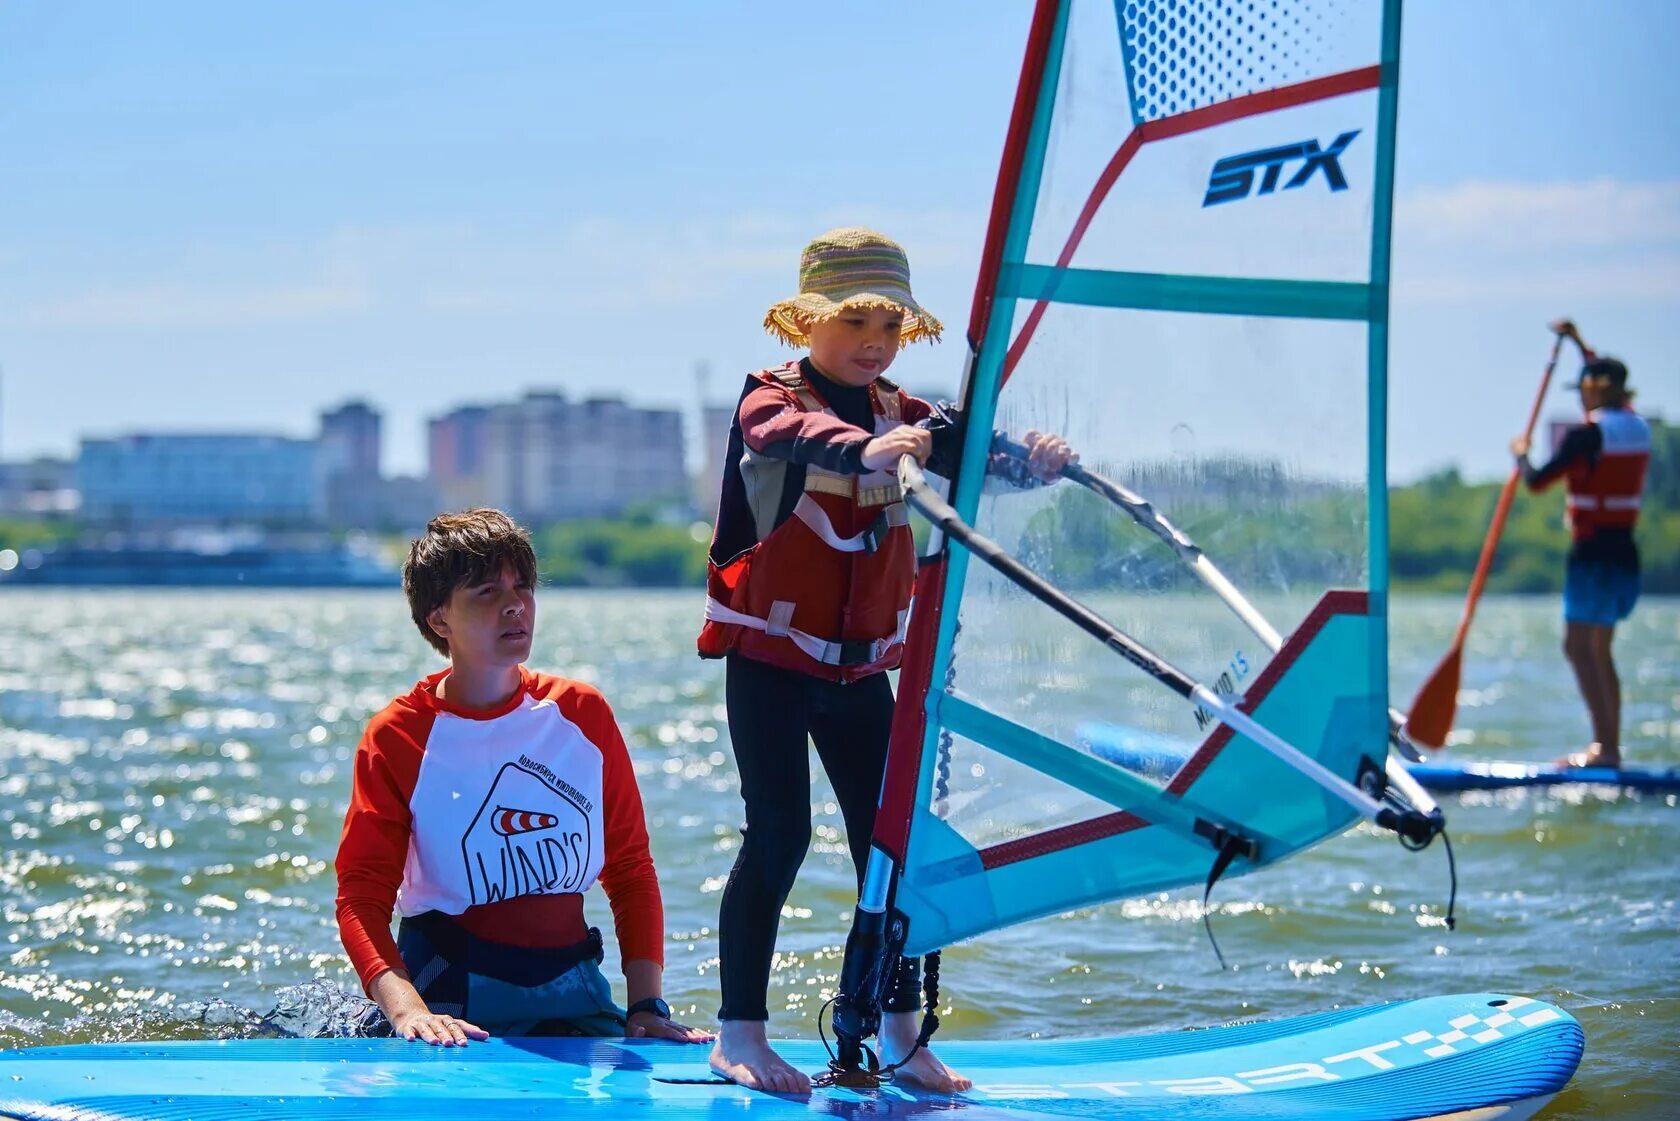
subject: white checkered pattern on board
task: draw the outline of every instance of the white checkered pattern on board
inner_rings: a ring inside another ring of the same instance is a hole
[[[1459,1044],[1467,1040],[1483,1044],[1503,1037],[1503,1029],[1514,1023],[1527,1027],[1534,1027],[1559,1018],[1559,1013],[1554,1009],[1547,1007],[1525,1015],[1514,1015],[1523,1007],[1537,1003],[1530,998],[1514,996],[1490,1016],[1464,1015],[1449,1021],[1449,1030],[1443,1033],[1415,1032],[1402,1037],[1402,1043],[1420,1045],[1430,1040],[1436,1041],[1435,1045],[1427,1048],[1424,1053],[1431,1057],[1440,1057],[1455,1053]]]

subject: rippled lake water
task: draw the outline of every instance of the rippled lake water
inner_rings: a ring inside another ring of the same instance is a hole
[[[334,929],[332,861],[348,793],[350,756],[367,716],[439,663],[417,636],[396,593],[12,592],[0,594],[0,858],[6,942],[0,949],[0,1045],[244,1033],[280,999],[311,1004],[354,984]],[[1391,839],[1360,829],[1269,870],[1221,885],[1218,932],[1238,970],[1221,974],[1200,930],[1199,890],[1119,903],[996,933],[946,953],[946,1033],[976,1038],[1159,1031],[1465,989],[1501,989],[1559,1002],[1584,1022],[1589,1045],[1581,1073],[1545,1117],[1672,1117],[1680,1112],[1680,858],[1680,809],[1673,798],[1577,788],[1455,797],[1446,804],[1461,868],[1460,929],[1450,934],[1437,925],[1447,883],[1440,850],[1401,860]],[[739,800],[722,709],[722,668],[692,656],[698,602],[692,592],[600,593],[545,590],[533,666],[599,684],[623,723],[646,800],[671,931],[666,988],[674,1007],[703,1023],[716,1012],[716,903],[738,841]],[[1560,652],[1556,601],[1497,599],[1484,603],[1467,657],[1458,756],[1544,760],[1584,742],[1587,721]],[[817,839],[784,917],[772,992],[773,1026],[780,1034],[811,1034],[849,917],[853,881],[835,807],[820,777],[811,788]],[[1636,761],[1680,765],[1680,601],[1646,600],[1619,638],[1628,752]],[[1400,597],[1393,609],[1394,697],[1407,699],[1451,638],[1456,601]],[[606,922],[604,899],[593,898],[591,917]]]

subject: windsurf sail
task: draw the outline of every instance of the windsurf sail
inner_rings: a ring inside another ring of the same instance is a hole
[[[1379,812],[1387,754],[1386,389],[1387,295],[1399,25],[1398,0],[1356,6],[1312,0],[1040,0],[1034,16],[970,319],[970,359],[960,403],[967,441],[947,498],[961,541],[936,531],[920,572],[882,801],[853,944],[868,943],[874,915],[890,948],[916,955],[1006,925],[1111,899],[1204,882],[1216,861],[1238,874],[1284,858]],[[1090,471],[1145,492],[1219,562],[1218,581],[1133,527],[1093,488],[1059,484],[1018,491],[986,485],[997,433],[1018,441],[1029,430],[1064,434]],[[1082,751],[1077,730],[1096,720],[1185,746],[1182,764],[1166,776]],[[1053,596],[989,554],[980,541],[1053,590]],[[853,953],[842,989],[866,975]]]

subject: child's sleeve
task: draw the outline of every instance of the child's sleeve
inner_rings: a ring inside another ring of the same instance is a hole
[[[937,407],[921,399],[905,394],[904,399],[904,415],[907,423],[920,424],[929,429],[932,435],[932,448],[926,467],[933,473],[949,480],[961,460],[966,418],[960,409],[943,405]],[[1005,488],[1030,489],[1045,485],[1031,471],[1025,461],[1002,452],[993,452],[988,456],[986,493],[993,493]],[[1007,435],[999,430],[995,435]],[[993,485],[1000,482],[1005,486]]]
[[[390,969],[401,969],[403,964],[389,927],[409,848],[411,828],[410,800],[422,747],[402,725],[383,712],[371,721],[356,750],[350,803],[336,860],[338,887],[336,914],[342,941],[365,991],[376,977]]]
[[[650,850],[643,805],[627,747],[608,703],[598,693],[587,698],[579,722],[589,739],[596,744],[603,756],[602,816],[605,833],[605,855],[600,881],[608,897],[623,963],[642,959],[664,965],[664,927],[662,897]]]
[[[743,397],[739,410],[740,427],[746,446],[758,454],[799,464],[810,465],[841,474],[863,474],[862,451],[872,437],[871,433],[825,413],[802,410],[792,393],[779,385],[759,384]]]

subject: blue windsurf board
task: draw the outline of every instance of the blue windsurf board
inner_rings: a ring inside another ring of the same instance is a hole
[[[394,1039],[247,1040],[74,1045],[0,1053],[0,1117],[31,1121],[174,1121],[272,1117],[304,1121],[379,1121],[441,1115],[485,1121],[516,1118],[654,1115],[674,1121],[728,1116],[767,1121],[824,1114],[877,1118],[960,1114],[969,1121],[1055,1117],[1153,1119],[1205,1117],[1366,1121],[1456,1117],[1471,1109],[1480,1121],[1517,1121],[1531,1116],[1571,1079],[1583,1051],[1583,1029],[1567,1012],[1525,997],[1480,993],[1432,997],[1196,1031],[1087,1040],[940,1041],[941,1056],[976,1082],[955,1100],[888,1084],[878,1090],[818,1089],[810,1099],[755,1093],[711,1075],[706,1048],[640,1039],[496,1039],[448,1049]],[[826,1055],[818,1042],[777,1042],[777,1051],[807,1072],[822,1069]]]

